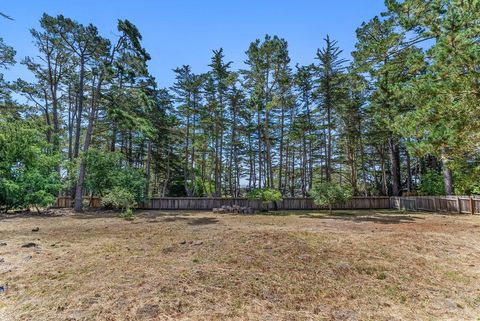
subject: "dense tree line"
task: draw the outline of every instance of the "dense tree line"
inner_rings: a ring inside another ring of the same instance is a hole
[[[287,40],[269,35],[251,42],[246,51],[245,67],[238,70],[226,59],[223,49],[213,50],[208,73],[195,73],[188,64],[174,69],[175,81],[170,88],[158,88],[147,67],[150,56],[142,46],[140,32],[129,20],[119,20],[115,38],[104,38],[93,25],[86,25],[62,16],[42,15],[39,29],[31,29],[31,35],[38,52],[37,57],[24,57],[17,63],[14,49],[0,41],[0,68],[4,69],[16,63],[24,64],[35,77],[35,81],[7,80],[0,73],[0,176],[0,202],[7,208],[19,207],[23,201],[12,196],[20,192],[47,198],[28,203],[43,206],[58,192],[74,196],[76,210],[82,209],[82,195],[104,195],[116,188],[128,188],[138,201],[147,196],[240,196],[253,189],[277,189],[285,196],[308,196],[318,181],[349,187],[357,195],[399,195],[405,192],[431,194],[480,193],[480,2],[471,0],[463,1],[387,0],[385,12],[362,24],[357,30],[357,41],[352,61],[346,61],[336,41],[326,36],[310,65],[296,65],[290,60]]]

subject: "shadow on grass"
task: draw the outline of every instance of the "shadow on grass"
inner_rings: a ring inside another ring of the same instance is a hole
[[[238,214],[242,216],[276,216],[283,217],[292,216],[302,218],[349,221],[359,223],[364,222],[368,222],[384,224],[393,224],[412,223],[418,220],[423,220],[427,216],[431,215],[448,216],[465,216],[465,214],[449,213],[413,212],[407,212],[396,210],[366,210],[335,210],[331,215],[325,210],[299,210],[291,211],[281,210],[277,211],[261,212],[254,214]],[[135,210],[135,216],[140,221],[134,220],[135,224],[145,223],[179,222],[184,221],[187,225],[197,226],[215,224],[219,222],[217,218],[213,217],[202,217],[196,216],[201,212],[211,213],[209,211],[157,210]],[[80,213],[76,213],[71,210],[55,209],[39,214],[32,212],[20,212],[5,214],[0,214],[0,221],[21,218],[38,218],[45,219],[66,216],[76,219],[120,218],[120,211],[97,209],[99,210],[88,210]]]
[[[416,221],[425,219],[422,215],[431,215],[435,213],[426,213],[412,212],[410,214],[403,211],[391,210],[370,210],[366,209],[364,210],[335,210],[330,214],[328,211],[324,210],[313,211],[309,210],[285,211],[273,211],[254,214],[255,216],[259,216],[263,215],[268,216],[278,216],[282,217],[287,216],[296,216],[300,218],[320,219],[331,220],[341,220],[355,222],[357,223],[368,222],[383,224],[395,224],[412,223]]]
[[[173,222],[182,221],[186,221],[187,224],[190,225],[194,226],[199,225],[204,225],[215,224],[219,222],[217,218],[207,217],[199,217],[195,218],[180,216],[168,216],[170,217],[166,217],[161,220],[157,220],[155,219],[151,220],[147,220],[147,223]]]
[[[278,217],[287,216],[300,216],[298,217],[307,216],[329,216],[328,211],[323,211],[315,210],[317,211],[307,210],[289,210],[291,211],[284,210],[272,211],[274,210],[266,212],[260,212],[253,214],[240,214],[246,216],[280,216]],[[356,210],[355,212],[349,211],[334,211],[331,216],[350,216],[357,215]]]
[[[134,213],[136,220],[130,222],[131,224],[154,223],[185,222],[189,225],[193,226],[215,224],[219,222],[218,218],[210,217],[192,217],[199,212],[179,211],[136,210]],[[78,213],[70,212],[68,216],[74,219],[87,220],[94,219],[116,218],[120,219],[121,212],[114,210],[102,210],[89,210]],[[63,214],[57,213],[55,211],[51,213],[41,215],[28,212],[0,215],[0,220],[29,217],[42,218],[49,218],[67,216]]]
[[[297,215],[300,213],[297,211],[283,211],[279,210],[281,211],[261,211],[257,213],[251,214],[241,214],[239,215],[252,216],[286,216]]]
[[[65,215],[54,212],[45,212],[39,213],[35,212],[23,211],[24,212],[6,213],[1,213],[0,216],[0,221],[12,219],[23,218],[37,218],[46,219],[50,218],[61,217]]]
[[[188,217],[178,216],[173,216],[169,217],[166,217],[161,220],[156,222],[171,222],[182,221],[189,220],[189,218]]]
[[[133,215],[137,218],[141,218],[149,220],[153,220],[157,218],[164,218],[164,220],[169,219],[175,219],[177,220],[186,219],[186,216],[190,216],[192,214],[181,211],[176,212],[168,211],[160,211],[156,210],[152,211],[144,210],[135,210]],[[77,219],[87,219],[110,218],[118,217],[121,215],[121,211],[115,210],[90,210],[79,213],[76,213],[70,216],[71,217]]]
[[[148,218],[147,223],[154,223],[167,222],[165,223],[174,222],[185,222],[189,225],[195,226],[198,225],[204,225],[215,224],[219,222],[217,218],[211,217],[189,217],[190,214],[181,213],[175,214],[170,212],[165,215],[159,215],[156,213],[153,215],[147,216],[143,215],[138,217]],[[160,220],[157,220],[156,217],[164,217]]]
[[[197,218],[194,218],[189,220],[187,224],[192,226],[203,225],[215,224],[219,222],[217,218],[209,217],[201,217]]]
[[[367,213],[363,214],[349,213],[348,212],[336,213],[335,212],[330,215],[325,215],[305,214],[301,216],[301,218],[320,219],[340,220],[349,221],[357,223],[367,222],[383,224],[397,224],[412,223],[418,220],[423,220],[423,217],[407,215],[389,214],[377,214],[373,213],[371,214]]]

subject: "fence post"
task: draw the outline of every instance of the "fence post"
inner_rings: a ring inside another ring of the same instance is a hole
[[[472,196],[471,195],[469,196],[470,200],[470,206],[471,214],[474,215],[475,213],[475,201],[474,201]]]
[[[459,196],[457,196],[457,203],[458,213],[461,214],[461,204]]]

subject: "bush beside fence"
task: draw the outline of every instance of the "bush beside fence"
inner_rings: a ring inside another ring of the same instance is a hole
[[[475,214],[480,214],[480,197],[462,196],[411,196],[407,197],[355,197],[343,204],[336,204],[333,209],[394,209],[412,211],[420,211]],[[254,209],[262,209],[264,207],[260,201],[253,201],[246,198],[212,198],[190,197],[166,197],[162,198],[151,198],[143,203],[138,205],[138,209],[167,210],[210,210],[224,206],[230,206],[237,205],[243,207],[250,207]],[[281,201],[277,202],[276,207],[279,210],[308,210],[327,209],[324,207],[315,205],[312,198],[285,198]],[[71,197],[66,196],[59,196],[54,207],[61,208],[67,208],[73,206]],[[99,197],[84,197],[84,202],[90,204],[90,207],[97,208],[101,208],[101,202]],[[267,208],[271,210],[275,209],[275,205],[271,202]]]
[[[73,207],[73,200],[71,197],[67,196],[58,196],[56,202],[53,207],[56,208],[69,208]],[[101,200],[99,197],[83,197],[83,200],[84,204],[88,204],[90,208],[100,208],[102,207]]]
[[[189,197],[166,197],[164,198],[151,198],[143,203],[138,205],[139,209],[177,210],[210,210],[224,206],[229,206],[236,205],[244,207],[250,207],[254,209],[261,209],[268,206],[262,206],[261,201],[253,201],[246,198],[211,198]],[[389,197],[355,197],[343,204],[337,204],[333,209],[386,209],[390,208],[390,202]],[[316,206],[311,198],[285,198],[281,201],[277,202],[276,207],[280,210],[303,210],[326,209],[326,207]],[[57,199],[56,207],[72,207],[72,201],[70,197],[66,196],[62,196]],[[84,202],[88,200],[93,208],[101,207],[100,199],[96,197],[85,197]],[[269,202],[268,208],[272,210],[275,209],[275,204]]]

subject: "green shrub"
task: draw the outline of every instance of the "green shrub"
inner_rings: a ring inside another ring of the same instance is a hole
[[[471,163],[463,162],[459,162],[454,166],[453,171],[453,178],[455,189],[455,193],[461,195],[472,195],[470,194],[479,195],[480,193],[480,163],[477,159],[477,161]]]
[[[131,192],[124,188],[119,187],[115,187],[104,195],[101,200],[103,206],[110,208],[118,209],[122,212],[121,216],[125,218],[129,218],[133,219],[133,212],[132,208],[134,208],[137,204],[135,200],[135,196]]]
[[[332,208],[334,204],[348,201],[353,195],[351,188],[344,186],[331,182],[325,182],[323,183],[315,184],[310,192],[310,194],[313,198],[316,205],[323,206],[328,206],[330,214],[332,214]]]
[[[0,119],[0,208],[7,210],[16,208],[21,209],[27,209],[33,207],[37,209],[47,207],[55,203],[56,197],[61,187],[60,177],[58,171],[60,160],[59,155],[52,150],[52,146],[45,142],[42,133],[34,122],[26,121],[21,122],[9,119]]]
[[[91,204],[91,199],[89,198],[85,198],[82,200],[82,204],[83,208],[90,208]]]
[[[263,206],[267,205],[268,203],[273,202],[282,201],[282,195],[280,191],[276,189],[270,188],[264,188],[260,189],[254,189],[250,190],[247,194],[247,198],[250,200],[261,201]]]
[[[421,195],[444,195],[445,191],[443,175],[442,174],[432,170],[429,170],[421,176],[421,182],[417,188]]]
[[[134,219],[134,214],[132,209],[130,208],[126,209],[120,214],[120,217],[126,220],[130,220],[129,221]]]
[[[87,193],[100,196],[102,198],[106,194],[119,187],[127,191],[133,195],[135,201],[138,203],[142,202],[146,197],[145,192],[146,179],[143,170],[131,166],[125,159],[124,155],[118,152],[107,152],[96,149],[90,149],[86,155],[87,173],[85,183]]]
[[[472,190],[472,194],[476,195],[480,195],[480,185],[476,185],[474,186],[473,186]]]

